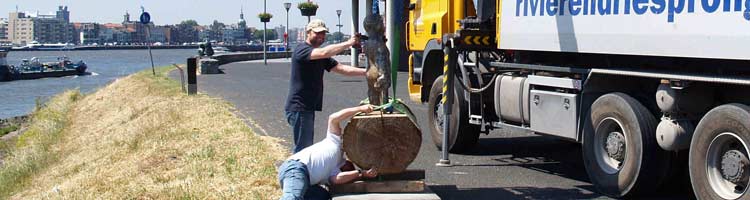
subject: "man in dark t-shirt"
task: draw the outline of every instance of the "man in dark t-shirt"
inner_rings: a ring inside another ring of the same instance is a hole
[[[322,111],[323,89],[323,77],[324,71],[330,71],[349,76],[365,76],[365,69],[341,64],[336,61],[332,57],[354,45],[359,44],[359,36],[354,36],[347,41],[337,44],[332,44],[325,47],[320,47],[325,40],[326,34],[328,30],[323,21],[319,19],[313,19],[306,27],[307,38],[305,42],[300,44],[295,47],[293,51],[290,84],[289,91],[285,107],[287,121],[290,125],[293,131],[294,137],[294,145],[293,152],[296,153],[313,144],[315,111]]]

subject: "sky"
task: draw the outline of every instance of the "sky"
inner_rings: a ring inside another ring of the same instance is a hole
[[[257,19],[257,14],[263,12],[264,0],[187,0],[183,1],[171,0],[154,0],[148,1],[140,0],[12,0],[3,0],[0,4],[0,18],[8,18],[10,12],[14,12],[18,6],[18,11],[44,14],[53,13],[57,10],[59,5],[68,6],[71,22],[121,23],[126,10],[131,14],[131,20],[138,20],[142,6],[150,13],[152,21],[157,25],[176,24],[187,19],[193,19],[202,25],[210,24],[215,20],[227,24],[235,24],[239,19],[240,9],[243,8],[248,26],[259,28],[263,28],[263,24]],[[336,10],[342,10],[341,19],[341,31],[347,33],[351,31],[351,0],[314,0],[319,6],[317,13],[313,18],[323,19],[331,32],[338,31]],[[268,28],[286,24],[286,11],[283,5],[284,2],[291,2],[292,6],[289,11],[289,27],[303,27],[307,22],[307,17],[301,16],[296,4],[305,0],[266,0],[267,12],[274,15],[271,22],[267,24]],[[360,0],[360,27],[365,13],[365,0]]]

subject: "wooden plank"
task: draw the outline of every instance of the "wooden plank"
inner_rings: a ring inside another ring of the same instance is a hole
[[[332,193],[336,194],[353,193],[400,193],[419,192],[423,192],[425,189],[425,184],[423,180],[389,180],[387,181],[358,181],[351,183],[338,185],[334,185],[331,189]]]
[[[400,173],[394,174],[390,174],[380,175],[376,178],[374,179],[382,181],[391,180],[424,180],[425,178],[425,170],[417,169],[409,169]]]
[[[423,192],[405,193],[361,193],[339,194],[333,194],[333,200],[440,200],[441,198],[432,191],[431,191],[429,187],[425,187],[425,189]]]
[[[408,115],[399,113],[385,113],[381,115],[380,112],[381,111],[374,111],[366,115],[360,115],[353,117],[356,118],[361,119],[380,118],[391,118],[408,117]]]

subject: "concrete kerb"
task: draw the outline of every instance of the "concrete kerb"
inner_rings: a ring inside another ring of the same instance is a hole
[[[225,54],[217,55],[210,57],[201,58],[199,62],[200,68],[200,74],[213,74],[220,73],[219,68],[220,65],[236,62],[256,60],[260,60],[263,59],[263,52],[246,52],[244,53],[229,53]],[[286,52],[270,52],[266,54],[266,59],[286,58],[289,54]]]
[[[263,52],[248,52],[246,53],[230,53],[218,55],[213,56],[212,58],[218,60],[218,64],[221,65],[236,62],[254,60],[259,60],[263,59]],[[267,52],[267,58],[269,59],[282,58],[286,58],[289,54],[286,52]]]

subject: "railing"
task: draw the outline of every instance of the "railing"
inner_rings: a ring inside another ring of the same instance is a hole
[[[182,91],[186,93],[185,77],[185,73],[183,69],[176,64],[173,63],[172,65],[180,71],[181,85],[180,83]]]

